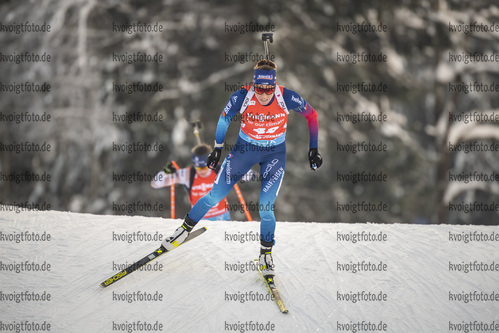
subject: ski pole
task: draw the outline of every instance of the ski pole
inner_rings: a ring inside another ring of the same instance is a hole
[[[171,206],[171,219],[175,219],[175,174],[176,174],[175,172],[172,176],[171,181],[170,191],[171,199],[170,208]],[[172,161],[173,166],[177,169],[175,170],[179,170],[179,168],[178,164],[174,161]]]
[[[170,201],[171,215],[171,219],[175,219],[175,179],[175,175],[172,175],[171,181],[170,192],[170,197],[171,203]]]
[[[247,219],[250,223],[252,220],[252,218],[247,206],[242,195],[242,193],[237,183],[234,185],[234,189],[236,193],[244,211]]]

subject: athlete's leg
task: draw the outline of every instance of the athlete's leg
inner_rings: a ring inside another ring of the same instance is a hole
[[[214,221],[229,221],[231,219],[229,211],[226,212],[220,215],[214,216],[210,218],[207,218],[207,220]]]
[[[216,179],[213,188],[206,195],[199,199],[188,214],[188,218],[195,223],[202,219],[207,212],[224,198],[225,198],[234,185],[241,179],[256,162],[256,153],[247,150],[243,148],[244,142],[240,139],[239,139],[229,155],[226,158],[223,163]]]
[[[274,236],[276,225],[276,221],[274,213],[274,203],[279,191],[283,178],[286,159],[286,154],[285,143],[272,148],[276,149],[270,154],[266,153],[260,165],[261,165],[261,177],[262,181],[261,186],[259,211],[261,219],[260,231],[261,233],[260,238],[261,244],[259,260],[259,266],[261,271],[264,276],[275,275],[272,253],[272,248],[275,242]]]
[[[242,148],[239,140],[224,161],[218,174],[213,187],[210,192],[198,200],[191,210],[186,216],[182,225],[174,231],[173,235],[163,240],[162,244],[168,251],[173,249],[183,242],[187,237],[189,233],[194,227],[204,216],[209,210],[227,196],[229,191],[256,162],[255,158],[257,157],[255,153],[249,152]]]
[[[279,191],[283,179],[286,160],[286,149],[284,143],[274,147],[275,148],[272,154],[266,154],[265,158],[260,164],[261,184],[261,188],[259,204],[259,211],[261,219],[261,223],[260,228],[262,245],[270,247],[274,244],[274,234],[276,226],[276,221],[274,213],[274,203]]]

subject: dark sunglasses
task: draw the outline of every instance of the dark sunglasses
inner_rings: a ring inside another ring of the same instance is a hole
[[[260,94],[258,95],[265,94],[270,95],[274,93],[275,91],[275,86],[274,86],[267,88],[263,88],[256,86],[254,86],[254,89],[255,93]]]

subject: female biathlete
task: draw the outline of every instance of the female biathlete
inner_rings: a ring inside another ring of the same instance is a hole
[[[234,185],[257,162],[260,166],[261,191],[260,193],[259,212],[261,220],[260,229],[260,238],[261,246],[259,260],[260,268],[264,276],[275,274],[271,252],[274,244],[274,235],[276,224],[273,208],[284,174],[286,155],[285,137],[289,110],[297,111],[307,119],[310,137],[309,150],[308,155],[311,169],[315,170],[322,165],[322,158],[318,151],[318,120],[316,111],[297,93],[282,86],[276,85],[276,76],[277,66],[271,60],[263,60],[258,62],[254,69],[253,85],[245,86],[230,97],[219,119],[216,131],[215,147],[207,160],[209,168],[216,168],[220,159],[226,133],[231,120],[237,113],[241,113],[241,126],[238,138],[233,148],[225,159],[218,174],[213,187],[209,193],[198,200],[186,217],[183,224],[177,228],[171,237],[165,239],[161,244],[168,250],[173,249],[183,242],[193,228],[209,210],[223,199]]]

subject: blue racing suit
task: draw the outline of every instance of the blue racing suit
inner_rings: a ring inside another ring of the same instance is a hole
[[[224,161],[211,191],[199,200],[188,214],[189,218],[196,223],[203,218],[207,211],[225,197],[231,189],[252,166],[258,163],[260,168],[261,189],[260,193],[259,212],[261,220],[260,229],[260,237],[263,245],[270,246],[274,245],[274,234],[276,226],[276,220],[274,214],[274,203],[279,191],[285,171],[286,155],[285,139],[288,110],[293,110],[305,116],[307,120],[310,134],[310,148],[317,148],[318,128],[317,113],[308,103],[295,92],[280,86],[267,106],[260,105],[255,96],[248,100],[250,87],[246,87],[232,94],[219,119],[216,132],[216,144],[223,144],[229,124],[234,116],[242,109],[244,101],[247,105],[242,114],[240,133],[236,143]],[[283,101],[285,106],[280,106]]]

